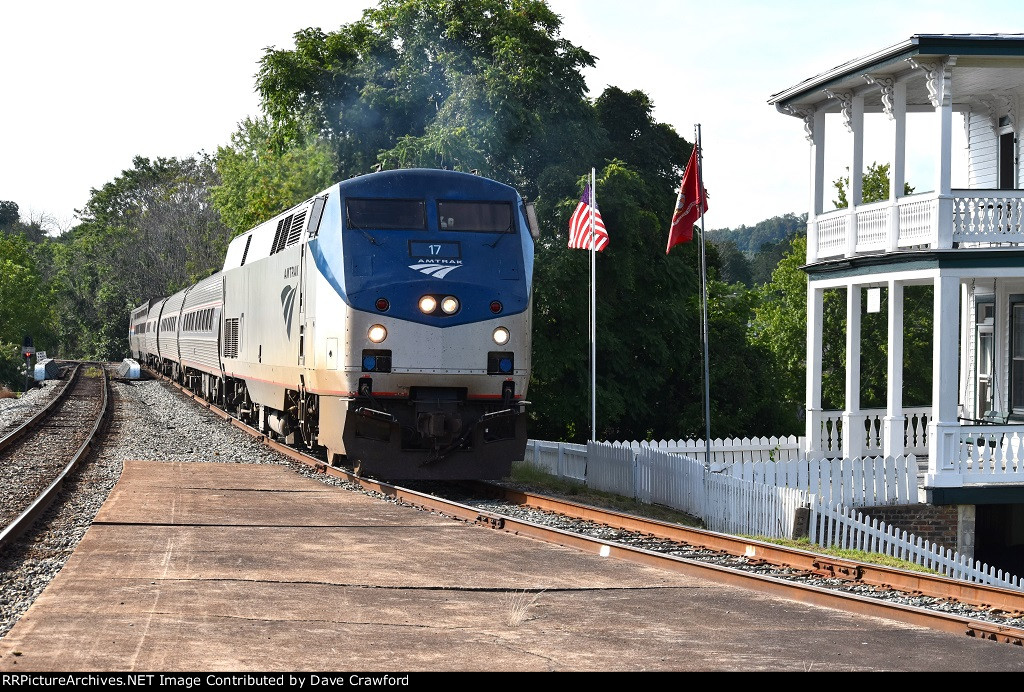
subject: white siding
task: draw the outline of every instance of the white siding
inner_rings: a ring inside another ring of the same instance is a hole
[[[966,115],[967,121],[968,150],[969,162],[969,185],[971,189],[994,189],[998,187],[997,177],[998,169],[997,163],[998,147],[998,141],[993,130],[991,121],[986,112],[971,111]]]

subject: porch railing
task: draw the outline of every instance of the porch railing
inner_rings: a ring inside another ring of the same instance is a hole
[[[843,456],[843,411],[822,411],[817,414],[817,435],[813,441],[812,452],[819,452],[822,458],[838,458]],[[930,407],[903,408],[905,418],[904,429],[904,448],[900,454],[921,456],[928,454],[928,420],[931,413]],[[863,421],[864,428],[861,456],[880,456],[883,452],[883,441],[885,409],[863,409],[859,414]]]
[[[951,197],[943,198],[933,192],[901,197],[894,202],[887,200],[829,212],[812,219],[809,224],[808,262],[833,257],[882,252],[911,248],[981,247],[1024,244],[1024,190],[952,190]],[[940,232],[942,217],[950,215],[952,234],[942,238]]]
[[[965,483],[992,483],[1007,482],[1020,483],[1024,472],[1024,425],[966,425],[960,427],[954,462],[955,472],[961,475]]]

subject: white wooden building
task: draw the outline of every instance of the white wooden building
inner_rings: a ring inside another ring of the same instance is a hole
[[[780,112],[801,119],[810,145],[811,184],[807,232],[808,307],[806,420],[808,455],[838,453],[846,457],[926,452],[927,463],[920,490],[929,503],[975,506],[996,504],[1024,506],[1024,196],[1019,146],[1024,100],[1024,34],[924,34],[831,69],[772,96],[769,100]],[[915,285],[933,286],[934,318],[931,407],[909,409],[903,405],[904,287]],[[879,296],[875,289],[886,291],[888,316],[888,386],[885,411],[862,411],[860,367],[862,310]],[[833,412],[821,410],[823,294],[829,289],[846,289],[846,410]],[[891,171],[888,200],[863,204],[862,177],[866,168],[865,147],[883,131]],[[929,180],[913,180],[914,194],[904,195],[908,164],[908,120],[915,128],[924,121],[933,135],[926,152],[934,162]],[[826,172],[826,151],[843,159],[850,175],[849,208],[835,209],[826,201],[835,191]],[[1024,534],[1024,512],[1009,520]]]

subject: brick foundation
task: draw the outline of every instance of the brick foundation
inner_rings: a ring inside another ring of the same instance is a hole
[[[864,515],[925,540],[956,551],[958,543],[958,507],[954,505],[935,506],[931,505],[905,505],[903,506],[885,506],[857,508],[857,511]]]

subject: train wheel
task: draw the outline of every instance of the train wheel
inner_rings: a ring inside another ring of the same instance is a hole
[[[318,419],[318,399],[316,395],[305,395],[302,400],[299,406],[298,417],[298,427],[302,440],[307,448],[312,449],[316,446],[317,441]]]

